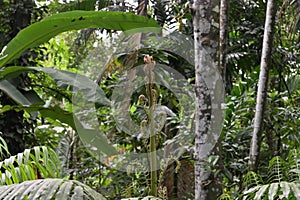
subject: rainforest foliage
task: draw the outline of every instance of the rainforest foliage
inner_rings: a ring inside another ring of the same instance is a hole
[[[74,0],[0,0],[0,199],[127,199],[135,197],[165,199],[194,199],[194,153],[195,116],[194,93],[195,78],[194,31],[193,22],[195,18],[191,0],[140,0],[136,1]],[[257,0],[220,0],[228,4],[228,12],[211,17],[227,19],[225,40],[219,38],[218,34],[201,41],[201,45],[212,47],[220,60],[215,63],[218,67],[211,75],[219,70],[221,82],[213,83],[224,90],[225,99],[218,117],[223,115],[222,130],[216,144],[218,150],[208,156],[205,168],[210,174],[206,187],[217,182],[221,189],[218,199],[300,199],[300,14],[300,0],[283,0],[277,1],[271,54],[269,59],[261,129],[261,136],[257,142],[259,154],[255,168],[249,167],[251,142],[253,134],[255,113],[257,101],[264,37],[267,1]],[[212,37],[226,44],[219,49],[219,44],[210,43]],[[211,25],[218,30],[219,21]]]

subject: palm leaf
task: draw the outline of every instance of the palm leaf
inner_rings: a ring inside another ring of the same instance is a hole
[[[276,194],[277,194],[279,185],[278,183],[273,183],[271,184],[270,185],[268,195],[268,199],[271,200],[273,200],[274,199]]]
[[[38,176],[41,176],[45,178],[56,178],[61,177],[61,171],[62,171],[59,159],[54,150],[48,148],[44,146],[36,146],[31,149],[27,149],[23,152],[16,155],[10,157],[1,162],[0,163],[0,176],[1,180],[0,181],[0,185],[7,185],[15,183],[20,183],[24,181],[37,179]]]
[[[294,149],[290,151],[288,158],[288,163],[289,167],[288,174],[289,180],[295,181],[299,181],[300,179],[300,153],[295,149]]]
[[[89,187],[79,182],[74,180],[55,179],[51,179],[43,179],[27,181],[23,182],[19,184],[15,184],[6,186],[0,186],[0,199],[28,199],[32,200],[45,199],[62,199],[66,200],[71,199],[92,199],[99,200],[106,199],[100,194],[93,190]]]
[[[249,172],[244,176],[243,181],[243,187],[247,189],[248,188],[253,188],[254,186],[258,186],[262,184],[263,183],[262,179],[260,175],[252,171]]]
[[[273,157],[269,162],[269,166],[268,171],[269,174],[268,179],[268,184],[259,184],[262,182],[257,181],[259,176],[253,172],[249,172],[244,179],[244,185],[248,186],[243,193],[244,196],[243,199],[247,199],[251,198],[258,199],[268,199],[272,200],[278,198],[279,193],[286,198],[300,199],[300,184],[299,180],[300,174],[299,166],[300,166],[299,152],[295,149],[290,151],[286,163],[282,158],[278,156]],[[287,179],[286,173],[288,173],[288,177]]]
[[[262,185],[258,191],[257,191],[255,196],[254,199],[255,200],[261,200],[264,194],[267,190],[269,186],[270,185],[263,185],[263,187]]]
[[[2,133],[0,131],[0,159],[1,159],[6,155],[10,155],[6,141],[1,137]]]
[[[268,182],[270,183],[274,182],[278,182],[285,181],[286,179],[285,170],[286,172],[286,164],[284,160],[281,157],[277,156],[275,157],[273,157],[269,162],[269,167],[268,171],[269,173],[268,178]]]

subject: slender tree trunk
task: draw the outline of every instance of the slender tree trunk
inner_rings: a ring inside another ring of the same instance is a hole
[[[219,0],[195,0],[192,7],[194,34],[195,58],[195,103],[196,107],[195,126],[195,199],[200,200],[216,200],[220,193],[220,185],[215,176],[211,171],[211,167],[207,161],[213,150],[219,140],[220,130],[220,113],[216,114],[219,110],[215,108],[217,104],[216,100],[223,98],[223,92],[221,85],[223,86],[219,72],[217,53],[219,49],[218,36],[219,38],[219,24],[217,23],[219,20]],[[217,153],[219,151],[215,149]]]
[[[226,81],[226,61],[228,38],[228,17],[229,1],[231,0],[220,0],[220,42],[220,50],[219,48],[220,54],[219,58],[220,64],[220,68],[222,75],[224,81]]]
[[[253,129],[253,133],[251,142],[250,151],[249,170],[253,171],[257,171],[258,162],[258,158],[260,150],[261,141],[261,137],[263,129],[263,119],[264,115],[266,98],[268,78],[269,76],[269,70],[272,47],[274,29],[276,10],[276,0],[268,0],[267,7],[264,33],[261,60],[258,87],[256,103],[255,114]]]

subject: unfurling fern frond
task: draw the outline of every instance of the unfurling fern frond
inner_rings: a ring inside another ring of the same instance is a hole
[[[23,152],[6,159],[0,163],[0,185],[8,185],[18,183],[29,180],[35,180],[39,178],[61,178],[61,170],[62,172],[60,161],[56,153],[51,149],[44,146],[36,146],[31,149],[27,149]]]
[[[26,181],[22,183],[5,186],[0,186],[0,199],[28,199],[32,200],[49,199],[59,199],[63,200],[72,199],[89,199],[102,200],[106,199],[100,194],[95,191],[89,187],[75,180],[53,179],[41,179],[37,180]]]

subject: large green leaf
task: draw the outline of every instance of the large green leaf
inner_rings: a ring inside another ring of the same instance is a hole
[[[59,87],[69,86],[69,85],[73,87],[73,91],[76,92],[81,91],[83,96],[89,100],[89,101],[94,103],[96,102],[103,105],[110,105],[110,102],[105,95],[104,91],[93,81],[87,77],[83,75],[67,71],[54,69],[50,68],[32,67],[30,68],[37,71],[40,71],[46,73],[52,77],[57,83]]]
[[[10,78],[14,78],[20,75],[21,73],[29,71],[33,71],[33,69],[25,67],[19,66],[11,66],[4,69],[1,69],[0,72],[0,81],[9,79]]]
[[[83,75],[67,71],[50,68],[34,67],[11,66],[0,70],[0,90],[2,90],[13,99],[18,103],[22,105],[30,105],[38,101],[31,102],[28,98],[23,95],[19,91],[16,87],[6,81],[6,79],[18,77],[17,76],[23,72],[38,71],[46,73],[54,79],[60,87],[71,86],[74,90],[74,92],[79,91],[91,102],[98,103],[104,105],[110,105],[110,102],[105,95],[102,89],[94,82],[87,77]]]
[[[131,13],[117,12],[109,12],[101,11],[103,12],[89,11],[69,11],[71,12],[66,12],[47,17],[42,20],[27,27],[20,31],[16,37],[11,40],[2,52],[2,56],[1,54],[0,57],[4,57],[0,62],[0,69],[5,64],[11,61],[15,58],[19,56],[22,52],[29,48],[35,47],[47,41],[51,38],[55,36],[60,33],[71,30],[76,30],[86,28],[102,28],[116,30],[121,30],[123,31],[138,28],[159,27],[155,20],[136,15]]]
[[[58,120],[63,123],[67,124],[77,131],[80,136],[85,144],[90,145],[100,151],[104,153],[108,156],[112,156],[117,154],[116,150],[113,146],[109,144],[107,137],[103,133],[98,130],[92,129],[88,129],[83,126],[81,122],[77,119],[75,115],[69,112],[63,110],[59,107],[58,106],[50,107],[45,107],[37,105],[32,105],[30,106],[4,106],[1,111],[1,112],[5,112],[9,110],[16,110],[18,111],[23,110],[29,112],[34,112],[38,111],[43,117],[47,117],[52,119],[54,120]]]
[[[16,87],[8,81],[6,80],[2,80],[4,81],[0,81],[0,90],[2,90],[4,92],[15,101],[20,104],[24,106],[31,105],[31,103]]]
[[[56,80],[59,86],[63,86],[69,85],[76,89],[77,91],[81,91],[84,96],[92,102],[97,102],[104,105],[110,105],[110,101],[106,97],[104,93],[98,85],[88,78],[86,76],[66,71],[49,68],[27,67],[12,66],[4,69],[0,71],[0,89],[4,91],[14,100],[22,106],[6,106],[0,111],[3,112],[10,110],[24,110],[30,113],[38,112],[44,117],[48,117],[54,120],[58,120],[63,123],[67,124],[77,131],[80,136],[85,144],[88,144],[107,155],[110,156],[117,154],[116,149],[108,143],[108,140],[106,136],[98,130],[85,128],[82,124],[73,113],[68,112],[63,110],[58,106],[50,107],[45,107],[40,104],[33,104],[15,87],[6,80],[5,79],[9,78],[13,78],[17,76],[22,72],[35,71],[40,71],[46,73]]]
[[[113,3],[112,1],[102,0],[83,0],[79,1],[72,1],[68,3],[62,2],[63,3],[55,2],[51,2],[57,5],[56,8],[59,12],[64,12],[68,11],[77,10],[94,11],[97,4],[98,10],[100,10],[108,6],[113,5]],[[51,6],[51,3],[50,4]]]
[[[19,184],[15,184],[6,186],[0,186],[0,199],[28,199],[32,200],[45,199],[94,199],[101,200],[106,198],[92,189],[88,186],[81,183],[75,180],[53,179],[40,179],[38,180],[26,181]]]

